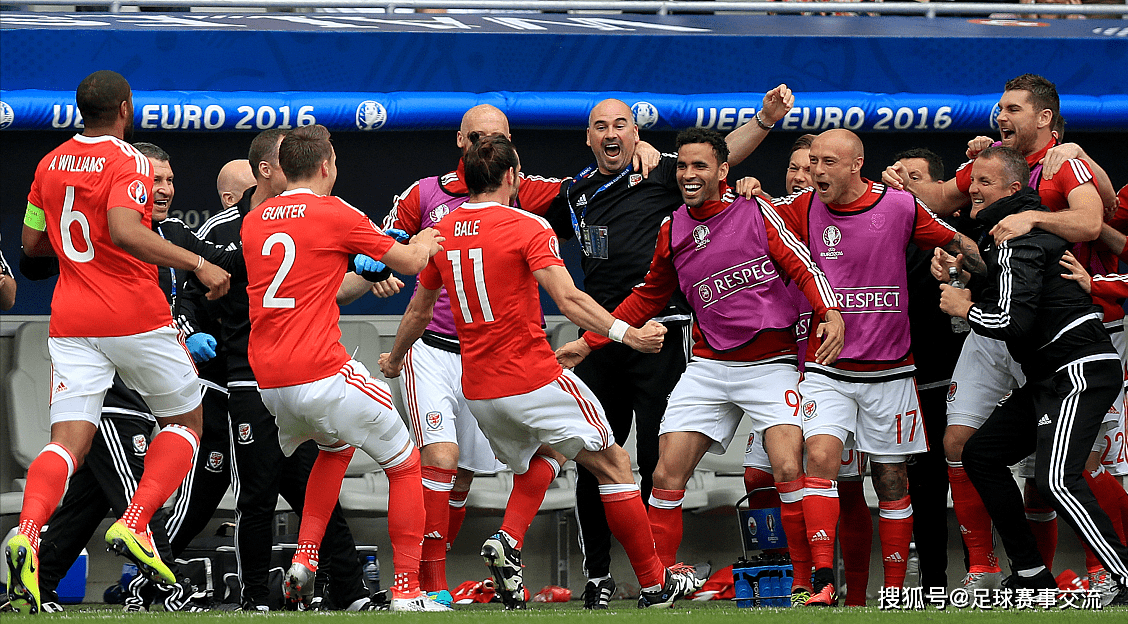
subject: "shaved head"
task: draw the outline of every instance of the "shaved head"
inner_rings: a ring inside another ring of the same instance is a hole
[[[456,137],[456,144],[465,155],[476,139],[482,136],[500,135],[510,138],[510,130],[508,120],[504,112],[491,104],[480,104],[469,109],[463,116],[460,127]]]
[[[217,189],[222,205],[227,208],[238,203],[246,190],[256,185],[251,165],[247,159],[237,159],[229,162],[222,167],[217,178]]]
[[[824,149],[832,151],[844,159],[864,158],[864,149],[861,139],[853,132],[846,129],[832,129],[824,132],[816,137],[812,144],[812,150],[816,143]]]
[[[634,116],[630,107],[624,102],[614,98],[604,100],[597,104],[592,110],[589,115],[589,128],[597,119],[604,118],[610,119],[625,118],[632,124],[634,124]]]

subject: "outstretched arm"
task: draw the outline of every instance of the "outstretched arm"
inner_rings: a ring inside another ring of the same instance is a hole
[[[403,360],[411,346],[420,338],[433,316],[433,307],[440,295],[441,289],[431,290],[420,285],[417,292],[410,302],[401,319],[395,338],[391,352],[381,354],[379,361],[380,368],[385,377],[392,378],[399,376],[403,366]]]

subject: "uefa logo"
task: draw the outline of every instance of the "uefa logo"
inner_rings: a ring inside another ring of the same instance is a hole
[[[14,111],[6,102],[0,101],[0,129],[5,129],[11,126],[14,121]]]
[[[648,102],[642,101],[635,103],[631,108],[638,126],[644,129],[649,129],[656,125],[659,119],[659,114],[657,108]]]
[[[387,110],[377,101],[367,100],[360,103],[357,109],[355,118],[356,126],[361,130],[375,130],[381,128],[387,120]]]
[[[842,237],[841,232],[836,226],[830,225],[825,228],[822,238],[824,243],[828,247],[832,248],[841,242]]]
[[[702,284],[699,288],[698,293],[699,297],[703,302],[707,303],[711,301],[713,297],[711,290],[707,284]]]

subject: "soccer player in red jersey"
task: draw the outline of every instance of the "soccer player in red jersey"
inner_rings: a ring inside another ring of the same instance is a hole
[[[391,589],[391,610],[416,611],[448,610],[420,593],[418,575],[424,520],[419,454],[395,408],[388,385],[371,378],[363,364],[351,359],[340,342],[339,313],[336,297],[352,254],[363,253],[402,273],[417,273],[440,248],[434,229],[425,229],[404,246],[383,233],[360,211],[330,194],[337,178],[336,157],[325,127],[314,125],[291,130],[280,143],[278,160],[287,180],[287,191],[260,204],[244,218],[241,232],[247,271],[251,329],[247,351],[264,404],[277,419],[280,445],[288,457],[304,440],[315,440],[321,449],[308,480],[319,487],[307,489],[297,551],[286,579],[287,598],[306,602],[312,595],[320,545],[354,447],[360,447],[381,465],[389,479],[389,530],[394,552],[395,577]]]
[[[230,275],[196,254],[167,242],[151,229],[153,175],[147,158],[125,141],[132,136],[133,110],[131,88],[120,74],[103,70],[86,77],[77,88],[76,98],[86,129],[51,152],[39,163],[29,196],[22,237],[23,248],[29,256],[57,255],[61,273],[53,295],[49,342],[53,371],[51,405],[51,440],[29,468],[18,534],[7,543],[6,556],[11,574],[8,592],[14,607],[34,613],[40,609],[37,554],[40,529],[59,503],[69,478],[88,452],[100,419],[102,400],[116,372],[142,395],[163,428],[152,440],[144,475],[124,515],[106,533],[110,548],[136,561],[147,574],[171,584],[177,581],[154,549],[148,531],[149,520],[175,490],[190,469],[202,427],[201,396],[195,369],[180,340],[157,276],[157,264],[195,273],[215,297],[226,292]]]
[[[637,349],[655,353],[661,348],[665,327],[651,321],[640,331],[615,318],[574,285],[560,258],[558,241],[547,221],[511,207],[520,187],[520,163],[509,139],[497,135],[480,138],[464,157],[466,180],[472,197],[436,226],[446,241],[445,252],[434,257],[420,276],[419,305],[403,317],[392,352],[381,356],[381,368],[388,378],[399,375],[407,348],[424,332],[442,287],[450,294],[461,348],[463,393],[496,455],[517,473],[501,530],[486,540],[481,551],[508,609],[525,607],[520,551],[525,534],[562,462],[572,458],[595,474],[611,528],[625,548],[642,587],[639,607],[665,607],[699,587],[691,567],[663,568],[656,551],[638,486],[633,481],[628,454],[612,440],[609,424],[597,399],[571,372],[561,370],[541,325],[538,284],[552,296],[567,317],[581,327],[610,337]]]

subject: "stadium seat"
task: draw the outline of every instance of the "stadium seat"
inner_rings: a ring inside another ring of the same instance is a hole
[[[22,488],[26,469],[50,439],[49,402],[50,398],[51,368],[47,342],[49,322],[24,322],[16,331],[13,342],[11,369],[3,380],[5,405],[8,416],[8,445],[19,469],[18,478],[11,484],[3,484],[4,489],[11,487],[15,490],[0,495],[0,514],[19,514],[22,507]]]

